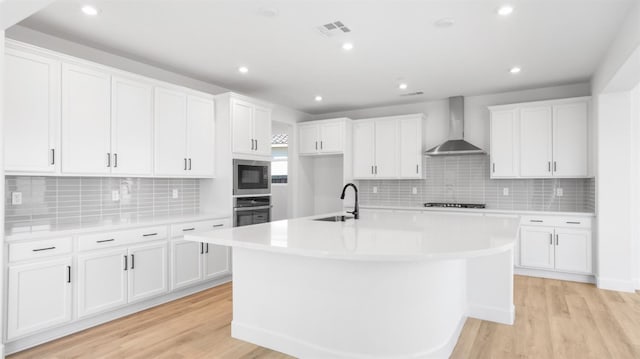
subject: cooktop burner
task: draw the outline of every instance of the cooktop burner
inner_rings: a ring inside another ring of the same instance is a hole
[[[456,208],[467,208],[478,209],[482,209],[486,208],[486,204],[479,204],[459,203],[424,203],[424,207],[435,207]]]

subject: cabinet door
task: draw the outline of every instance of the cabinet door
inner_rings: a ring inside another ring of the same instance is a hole
[[[510,178],[519,176],[518,161],[518,152],[519,134],[517,128],[517,110],[506,110],[502,111],[491,111],[490,136],[490,151],[491,169],[490,167],[491,178]]]
[[[319,129],[319,138],[320,140],[319,149],[321,153],[344,153],[344,122],[331,122],[333,123],[320,124]]]
[[[176,289],[194,284],[198,282],[202,279],[202,258],[203,246],[200,242],[196,242],[181,240],[173,240],[171,244],[172,248],[172,289]]]
[[[540,178],[552,176],[552,113],[550,105],[536,108],[524,108],[520,110],[520,175],[523,177],[529,177]]]
[[[374,173],[377,178],[397,178],[398,174],[398,154],[397,131],[397,120],[381,120],[375,121],[375,166]]]
[[[553,228],[541,227],[526,227],[522,226],[520,232],[520,246],[521,266],[526,267],[549,269],[554,269],[554,232]]]
[[[258,155],[271,156],[271,144],[272,140],[271,125],[271,110],[267,108],[256,106],[254,110],[254,137],[256,145],[256,149],[254,152]]]
[[[553,107],[553,168],[554,176],[563,177],[586,177],[588,174],[588,102],[557,105]]]
[[[188,175],[200,177],[214,177],[215,149],[215,112],[213,99],[211,99],[189,96],[188,101],[188,135],[187,139],[188,151]]]
[[[38,173],[55,173],[59,162],[58,145],[58,133],[60,106],[60,62],[50,59],[6,48],[5,62],[4,137],[4,163],[6,171]]]
[[[319,126],[316,124],[312,125],[299,125],[298,129],[299,137],[298,141],[299,145],[299,154],[316,154],[319,150],[320,146],[319,141]]]
[[[422,126],[422,118],[416,118],[402,119],[398,121],[399,143],[399,178],[421,178],[422,176]]]
[[[134,247],[129,249],[128,293],[129,302],[140,300],[166,293],[168,289],[167,246],[166,242],[162,242]]]
[[[9,266],[7,336],[9,340],[47,328],[69,322],[72,318],[71,311],[71,285],[70,270],[72,261],[71,257],[44,262],[14,266]]]
[[[155,94],[154,119],[155,131],[154,147],[155,151],[154,172],[157,175],[185,175],[187,164],[186,132],[187,130],[187,96],[183,93],[162,88],[155,88]]]
[[[77,317],[83,317],[121,306],[127,303],[127,274],[130,264],[127,257],[127,251],[122,249],[106,251],[106,250],[91,254],[79,255],[77,259],[78,264]]]
[[[153,90],[152,86],[139,82],[114,77],[112,81],[112,115],[111,120],[113,161],[112,166],[112,173],[116,174],[137,175],[152,175],[152,169],[153,103]]]
[[[355,121],[353,127],[353,173],[355,179],[365,179],[374,177],[375,151],[375,124],[371,121]]]
[[[254,154],[255,144],[255,140],[253,136],[253,123],[254,109],[253,105],[243,101],[235,100],[231,100],[232,132],[232,145],[234,153],[247,154]]]
[[[111,103],[111,78],[109,74],[101,71],[63,63],[62,84],[62,150],[63,154],[62,172],[76,174],[107,174],[111,173],[110,144],[111,139],[110,128],[111,117],[110,113]]]
[[[210,279],[222,276],[231,273],[230,262],[230,251],[229,247],[205,243],[204,266],[204,279]]]
[[[592,273],[591,236],[590,231],[569,229],[556,229],[555,267],[557,270],[584,273]]]

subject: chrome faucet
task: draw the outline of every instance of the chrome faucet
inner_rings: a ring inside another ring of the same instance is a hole
[[[359,219],[359,215],[358,194],[358,190],[355,184],[351,183],[347,183],[343,188],[341,196],[340,195],[341,200],[344,200],[345,196],[346,189],[349,187],[353,188],[355,192],[355,203],[354,210],[351,212],[347,211],[347,213],[349,213],[353,214],[355,219]]]

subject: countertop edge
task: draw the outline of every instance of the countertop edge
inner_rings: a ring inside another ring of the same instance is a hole
[[[538,215],[561,216],[571,216],[592,217],[596,217],[596,213],[590,212],[577,212],[547,211],[514,210],[490,209],[449,208],[431,207],[396,206],[362,205],[360,205],[360,209],[391,210],[422,211],[443,212],[481,213],[488,213],[495,214],[493,213],[520,215]]]

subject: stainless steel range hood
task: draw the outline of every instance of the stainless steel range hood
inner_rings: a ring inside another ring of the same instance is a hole
[[[460,96],[449,98],[450,117],[449,126],[449,139],[445,142],[426,151],[425,155],[430,156],[457,155],[486,154],[485,151],[464,140],[464,98]]]

